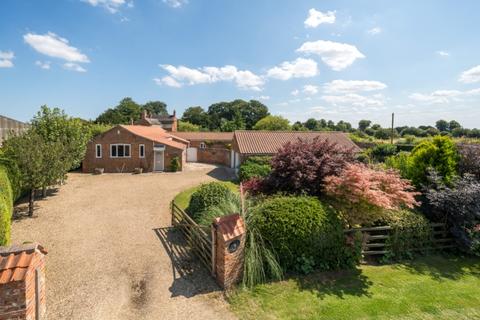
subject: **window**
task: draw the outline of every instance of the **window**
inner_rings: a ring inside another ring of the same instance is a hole
[[[100,144],[96,144],[96,158],[102,158],[102,145]]]
[[[145,158],[145,146],[144,144],[140,144],[139,147],[139,157],[141,158]]]
[[[111,144],[110,147],[111,147],[110,152],[111,150],[110,157],[113,158],[129,158],[130,156],[130,144]]]
[[[200,149],[205,149],[206,148],[206,144],[203,142],[201,142],[200,145]]]

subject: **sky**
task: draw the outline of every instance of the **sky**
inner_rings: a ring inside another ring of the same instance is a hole
[[[480,127],[480,18],[480,1],[410,0],[395,1],[367,0],[304,1],[262,0],[251,1],[191,0],[1,0],[0,5],[0,114],[24,121],[29,121],[42,105],[62,108],[70,115],[94,120],[105,109],[115,106],[123,97],[131,97],[140,104],[154,99],[166,102],[169,110],[181,114],[187,107],[199,105],[206,108],[212,103],[237,99],[258,99],[268,106],[272,114],[284,116],[293,122],[312,118],[350,121],[354,126],[362,119],[369,119],[386,127],[391,122],[391,113],[395,113],[397,125],[432,125],[437,119],[456,120],[466,127]]]

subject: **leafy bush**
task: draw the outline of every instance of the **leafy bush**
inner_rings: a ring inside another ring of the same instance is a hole
[[[206,184],[201,185],[198,190],[193,193],[190,200],[189,205],[186,211],[196,222],[200,221],[207,211],[209,209],[214,206],[216,206],[223,202],[227,197],[231,196],[232,192],[224,183],[218,182],[211,182]]]
[[[410,153],[408,152],[401,152],[397,154],[397,155],[386,158],[385,163],[386,168],[390,168],[398,170],[402,178],[407,179],[409,179],[410,175],[409,170],[409,161]]]
[[[437,136],[430,140],[424,141],[414,148],[408,160],[408,174],[414,185],[418,187],[425,185],[428,181],[428,173],[430,169],[433,169],[441,175],[445,183],[449,184],[457,174],[458,156],[457,150],[455,145],[451,138],[444,136]]]
[[[175,156],[171,159],[170,170],[173,172],[177,172],[179,170],[180,166],[180,162],[179,157]]]
[[[346,149],[338,145],[327,140],[317,138],[312,141],[300,140],[294,143],[289,142],[282,147],[272,159],[272,171],[266,180],[267,188],[270,192],[283,191],[288,193],[299,194],[305,193],[311,195],[321,195],[323,191],[324,178],[333,175],[338,175],[347,164],[355,160],[355,155],[352,149]]]
[[[433,235],[432,228],[428,219],[420,213],[409,210],[390,210],[385,212],[379,223],[383,225],[388,225],[392,227],[391,236],[387,239],[386,244],[390,251],[383,257],[384,261],[411,259],[415,253],[425,252],[432,245]]]
[[[380,162],[384,162],[387,157],[395,155],[397,152],[397,146],[390,144],[378,144],[378,145],[371,149],[371,155],[375,161]]]
[[[253,209],[254,223],[263,237],[273,248],[279,259],[279,263],[285,271],[295,271],[313,268],[310,259],[314,260],[315,269],[333,269],[353,266],[357,261],[357,255],[353,254],[353,250],[347,245],[341,222],[331,208],[324,207],[317,198],[305,197],[282,196],[268,199]]]
[[[10,235],[11,219],[13,211],[13,195],[12,190],[8,176],[7,170],[4,166],[0,166],[0,245],[2,246],[7,245],[10,241]]]
[[[385,209],[399,209],[403,207],[411,208],[418,204],[415,199],[416,193],[411,191],[413,188],[408,180],[402,179],[396,170],[383,170],[378,168],[374,168],[361,164],[349,164],[345,168],[338,176],[332,176],[325,178],[325,189],[327,194],[332,197],[333,202],[349,225],[368,225],[380,219]]]
[[[270,161],[271,157],[251,157],[246,160],[240,167],[239,171],[239,175],[240,181],[245,181],[249,180],[253,178],[260,178],[268,176],[271,171]]]
[[[427,191],[426,196],[429,202],[430,209],[429,213],[434,215],[432,218],[438,221],[445,221],[449,224],[450,229],[461,249],[480,256],[480,182],[476,181],[473,176],[467,174],[465,177],[454,180],[451,187],[445,185],[438,179],[433,179],[437,182]]]
[[[459,170],[462,175],[467,174],[473,174],[480,182],[480,145],[464,144],[459,146],[460,161],[459,162]]]

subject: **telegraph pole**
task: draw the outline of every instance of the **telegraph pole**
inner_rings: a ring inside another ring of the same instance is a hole
[[[392,113],[391,131],[391,143],[393,146],[394,132],[394,113]]]

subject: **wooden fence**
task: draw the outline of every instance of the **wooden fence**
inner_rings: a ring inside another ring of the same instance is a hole
[[[201,262],[206,266],[208,270],[213,270],[213,255],[214,249],[212,242],[210,227],[204,227],[199,225],[184,211],[176,205],[172,200],[171,205],[172,225],[180,230],[183,234],[189,246],[198,257]]]
[[[361,228],[357,228],[346,230],[345,233],[350,234],[356,232],[361,232],[363,236],[362,253],[364,256],[383,255],[389,252],[389,246],[387,241],[390,237],[394,236],[392,227],[388,226],[377,226],[379,227]],[[430,247],[420,247],[412,250],[435,250],[453,248],[456,246],[447,229],[446,225],[443,223],[432,223],[431,225],[433,236]]]

